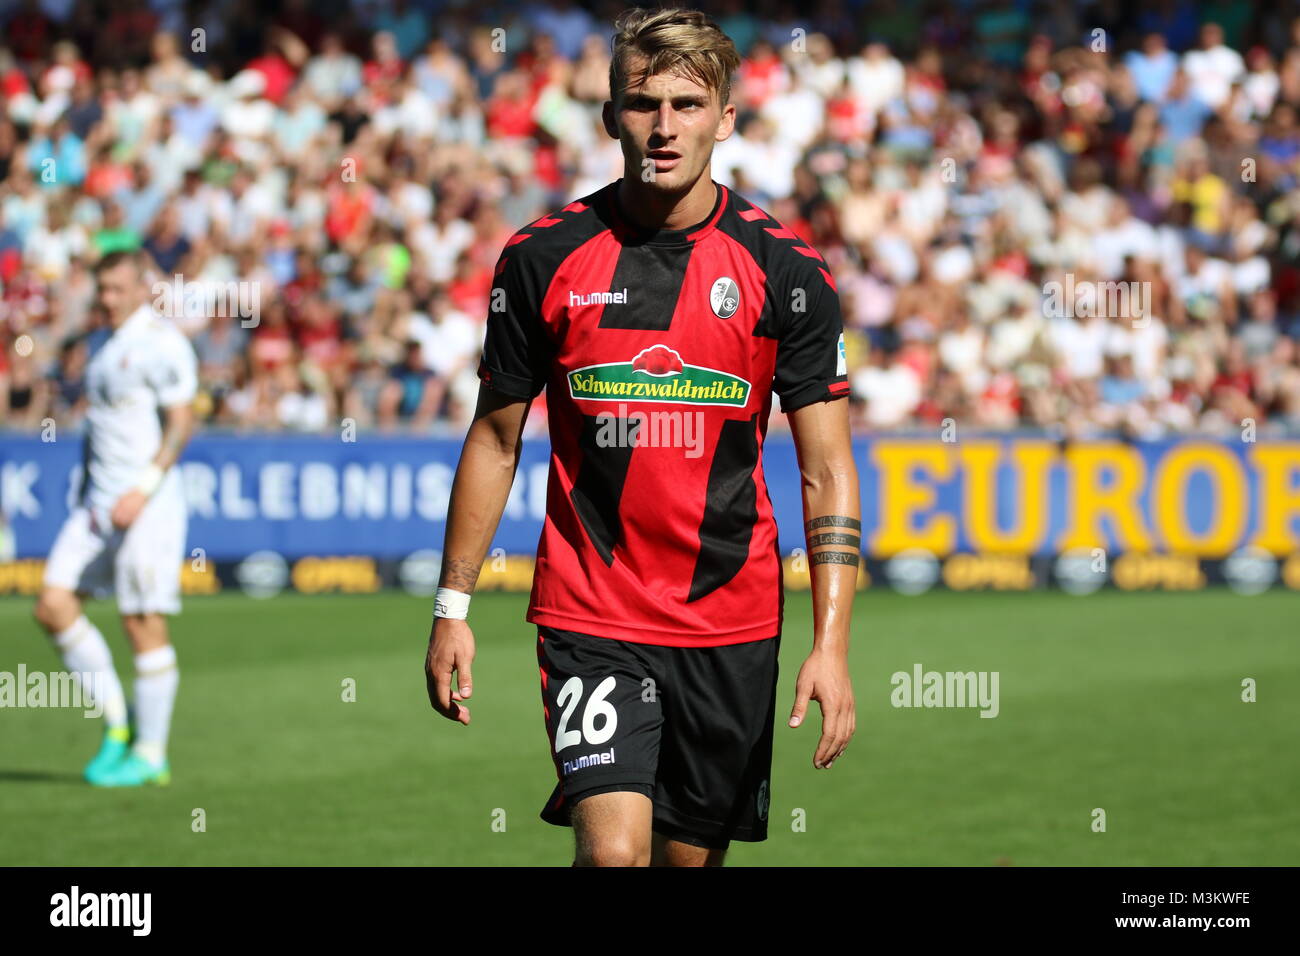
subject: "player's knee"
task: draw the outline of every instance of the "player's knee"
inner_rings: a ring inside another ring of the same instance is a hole
[[[53,634],[66,629],[76,620],[78,610],[75,596],[63,589],[46,587],[42,589],[33,608],[33,615],[38,624],[48,633]]]
[[[661,865],[671,867],[719,867],[723,865],[725,857],[725,850],[712,850],[699,847],[676,844],[665,852]]]
[[[650,862],[650,847],[629,836],[620,835],[604,837],[579,846],[577,856],[577,865],[601,867],[627,867],[648,866]]]
[[[133,612],[120,615],[124,630],[135,653],[142,653],[159,648],[168,644],[168,635],[165,616],[156,612]]]

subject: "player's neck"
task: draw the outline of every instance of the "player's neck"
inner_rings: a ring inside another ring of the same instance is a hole
[[[707,167],[687,192],[678,194],[668,194],[648,188],[635,176],[625,174],[619,184],[617,196],[621,212],[637,226],[653,230],[679,230],[693,226],[708,218],[717,200],[717,188],[711,177],[711,167]]]
[[[143,300],[134,306],[126,310],[117,316],[109,315],[109,325],[111,330],[115,332],[125,325],[146,303]]]

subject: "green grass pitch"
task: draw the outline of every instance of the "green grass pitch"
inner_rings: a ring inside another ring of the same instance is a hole
[[[808,595],[788,595],[768,842],[732,845],[733,865],[1294,865],[1300,862],[1300,599],[1280,590],[1249,598],[1213,590],[1190,594],[1106,592],[1078,599],[1055,592],[964,594],[937,592],[913,599],[878,590],[858,595],[851,662],[858,707],[857,737],[829,772],[811,768],[820,711],[797,731],[784,726],[811,626]],[[261,602],[233,594],[190,599],[172,627],[183,671],[171,745],[172,786],[162,789],[100,792],[80,782],[79,771],[96,746],[99,725],[73,710],[0,708],[0,864],[167,865],[568,865],[571,831],[544,824],[537,815],[554,782],[541,713],[534,630],[523,621],[526,596],[485,593],[475,599],[472,618],[479,644],[469,729],[439,718],[428,707],[422,670],[431,601],[390,593],[358,597],[289,595]],[[895,709],[889,675],[920,662],[928,670],[999,671],[1000,715],[987,720],[971,709]],[[58,661],[31,621],[29,600],[0,600],[0,671],[57,669]],[[129,692],[130,659],[111,604],[99,602],[88,609],[108,637]],[[1258,683],[1258,703],[1242,702],[1242,680]],[[1105,809],[1106,832],[1093,832],[1093,808]],[[347,678],[356,680],[356,702],[342,700]],[[198,809],[206,817],[204,833],[191,828]]]

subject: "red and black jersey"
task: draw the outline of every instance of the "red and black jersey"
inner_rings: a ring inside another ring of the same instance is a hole
[[[479,376],[489,388],[527,400],[547,386],[551,456],[546,514],[527,619],[533,623],[643,643],[683,646],[722,645],[769,638],[780,632],[783,597],[777,531],[760,458],[774,390],[784,411],[848,395],[841,314],[833,279],[819,254],[763,211],[716,183],[716,202],[708,218],[690,229],[646,231],[618,211],[617,181],[523,228],[508,241],[497,266]]]

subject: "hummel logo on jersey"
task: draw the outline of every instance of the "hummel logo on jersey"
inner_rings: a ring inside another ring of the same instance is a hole
[[[595,765],[616,763],[614,748],[612,746],[608,751],[580,757],[573,760],[564,760],[561,765],[564,775]]]
[[[585,294],[569,291],[569,308],[600,304],[627,304],[629,300],[626,286],[621,292],[590,292]]]

